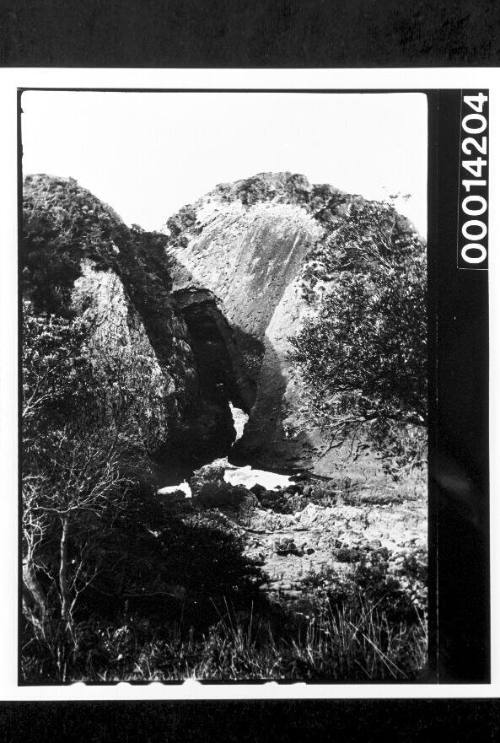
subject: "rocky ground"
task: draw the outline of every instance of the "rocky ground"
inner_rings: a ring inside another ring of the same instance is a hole
[[[258,564],[266,579],[261,588],[270,598],[292,601],[334,590],[336,585],[347,580],[361,567],[370,569],[375,565],[383,564],[387,576],[394,577],[418,607],[424,609],[426,604],[427,530],[427,498],[423,472],[411,473],[400,483],[389,480],[368,486],[347,479],[323,481],[302,479],[285,487],[269,490],[257,484],[248,489],[225,482],[223,465],[205,466],[197,471],[191,480],[193,495],[191,508],[218,512],[228,527],[244,538],[245,554]]]
[[[290,515],[275,514],[270,510],[256,510],[250,517],[246,551],[249,556],[258,560],[269,579],[263,589],[298,598],[311,584],[319,588],[331,588],[335,582],[335,575],[346,576],[362,561],[369,562],[373,552],[387,559],[390,571],[396,574],[403,572],[408,561],[415,556],[422,565],[426,561],[425,506],[423,502],[414,501],[398,508],[391,504],[381,504],[372,508],[342,504],[328,507],[310,503],[302,510]]]

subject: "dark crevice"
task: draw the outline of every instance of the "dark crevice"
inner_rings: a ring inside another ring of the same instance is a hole
[[[190,333],[191,342],[200,375],[200,391],[204,397],[219,401],[224,400],[228,406],[230,401],[245,412],[249,412],[255,400],[255,387],[244,368],[242,356],[231,327],[217,304],[215,296],[208,290],[191,288],[172,292],[172,298],[181,313]]]
[[[163,484],[169,484],[190,475],[193,470],[220,457],[229,456],[236,437],[230,402],[248,415],[256,399],[256,381],[252,379],[245,369],[242,347],[244,333],[235,333],[220,309],[215,296],[209,290],[191,288],[172,292],[171,299],[175,310],[185,323],[188,331],[188,341],[193,354],[198,382],[198,390],[191,403],[184,409],[182,422],[178,425],[170,438],[169,443],[157,453],[157,464]],[[255,346],[255,339],[250,338],[247,345]],[[264,355],[259,343],[259,358]]]

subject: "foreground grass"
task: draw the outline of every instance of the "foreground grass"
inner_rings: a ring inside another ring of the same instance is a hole
[[[327,603],[308,614],[302,614],[301,621],[289,635],[273,627],[271,621],[254,615],[253,611],[235,614],[228,607],[217,623],[197,637],[191,632],[185,638],[178,627],[169,628],[168,637],[145,639],[143,624],[132,621],[117,628],[100,628],[97,632],[99,640],[73,670],[67,681],[83,680],[90,683],[172,681],[191,678],[214,681],[278,680],[297,681],[414,681],[426,663],[427,643],[426,627],[423,618],[417,616],[415,623],[393,621],[373,603],[360,596],[358,604],[333,608]],[[25,678],[41,672],[26,656],[24,662]]]
[[[368,612],[367,616],[355,617],[347,610],[309,623],[304,635],[288,639],[275,637],[268,626],[254,631],[250,624],[234,624],[228,619],[224,619],[209,632],[202,642],[157,643],[141,648],[133,669],[124,675],[125,680],[141,681],[195,678],[203,680],[255,680],[354,681],[413,680],[425,664],[427,644],[424,627],[391,626],[385,617]],[[99,679],[105,681],[117,679],[112,672],[105,672]]]
[[[183,521],[167,513],[159,525],[155,520],[139,533],[142,559],[147,556],[147,581],[152,567],[157,571],[163,567],[167,576],[175,575],[178,582],[190,589],[176,597],[171,593],[155,597],[156,584],[152,582],[153,598],[142,604],[140,596],[129,608],[128,601],[111,609],[102,602],[83,604],[70,635],[54,621],[49,639],[35,635],[28,623],[25,628],[21,658],[21,678],[24,683],[69,683],[77,681],[92,683],[179,681],[191,678],[207,681],[313,681],[348,682],[413,681],[419,679],[427,663],[427,637],[426,622],[427,590],[426,551],[418,545],[392,552],[377,540],[365,544],[336,541],[330,552],[331,567],[310,567],[310,574],[300,575],[300,590],[290,591],[294,598],[278,591],[262,591],[268,576],[249,559],[241,557],[243,545],[236,541],[230,528],[232,519],[213,507],[189,510]],[[307,492],[271,494],[270,509],[294,512],[313,500],[360,506],[361,493],[347,479],[341,492],[337,486],[314,485]],[[395,493],[383,493],[385,501],[393,502]],[[381,495],[371,491],[370,497],[375,503]],[[266,491],[257,493],[261,499],[268,497]],[[138,528],[134,511],[133,525]]]

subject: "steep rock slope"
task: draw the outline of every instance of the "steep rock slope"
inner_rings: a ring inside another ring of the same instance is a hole
[[[318,426],[304,415],[304,388],[289,362],[290,338],[297,333],[306,317],[318,310],[318,303],[304,292],[304,287],[314,285],[313,294],[321,295],[321,278],[310,281],[320,246],[345,220],[350,205],[364,203],[362,197],[345,194],[329,185],[311,185],[304,176],[288,173],[266,173],[230,184],[222,184],[192,205],[186,207],[167,221],[166,231],[169,241],[169,253],[174,260],[172,271],[175,291],[187,291],[202,287],[210,289],[220,301],[222,310],[233,328],[245,369],[253,384],[253,396],[250,417],[243,436],[233,451],[233,461],[244,460],[269,468],[307,467],[318,474],[329,475],[353,461],[352,441],[333,448]],[[364,465],[380,472],[380,464],[369,448],[364,447]]]
[[[113,210],[103,204],[74,180],[38,175],[25,178],[23,209],[23,237],[21,252],[23,298],[30,301],[34,312],[70,316],[74,314],[84,316],[91,324],[94,355],[104,374],[111,367],[119,384],[128,395],[141,394],[145,403],[143,412],[132,422],[148,449],[168,467],[198,465],[227,452],[235,435],[225,389],[231,387],[231,396],[244,408],[244,375],[236,373],[234,359],[227,369],[224,364],[229,354],[221,354],[232,343],[231,332],[210,292],[204,292],[203,303],[177,299],[171,292],[171,280],[164,250],[166,239],[161,235],[127,227]],[[200,340],[198,329],[208,324],[214,326],[212,343],[219,344],[220,368],[207,369],[207,340]]]

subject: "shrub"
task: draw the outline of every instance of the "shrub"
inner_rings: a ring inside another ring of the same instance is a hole
[[[206,508],[237,508],[243,504],[256,503],[257,501],[256,497],[248,492],[243,486],[234,486],[228,483],[223,481],[219,482],[207,482],[202,485],[195,496],[195,504],[200,504]]]
[[[292,514],[303,509],[307,505],[308,499],[299,494],[293,494],[285,490],[278,490],[270,491],[262,489],[257,492],[257,498],[260,505],[264,508],[270,509],[276,513],[287,514]]]
[[[283,556],[292,555],[301,556],[305,553],[296,546],[295,541],[291,538],[286,538],[282,540],[277,540],[275,543],[275,551],[277,555]]]
[[[304,382],[308,395],[307,403],[314,419],[336,441],[355,431],[363,424],[367,424],[370,438],[389,459],[399,459],[393,467],[395,475],[400,465],[421,458],[422,433],[413,434],[414,427],[421,428],[426,420],[426,262],[424,246],[407,222],[388,204],[373,202],[351,203],[346,219],[324,242],[316,247],[304,276],[304,295],[318,310],[307,319],[298,335],[290,339],[293,350],[290,356]],[[324,292],[316,292],[318,282],[327,287]]]
[[[357,548],[341,547],[334,552],[334,556],[336,560],[340,562],[351,563],[357,562],[361,560],[362,554],[361,550]]]

